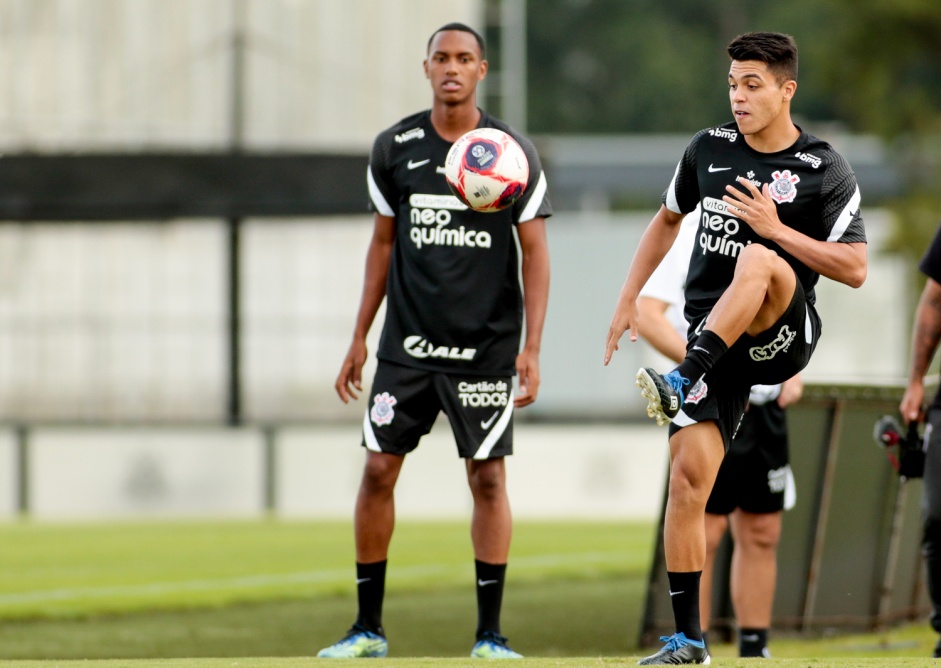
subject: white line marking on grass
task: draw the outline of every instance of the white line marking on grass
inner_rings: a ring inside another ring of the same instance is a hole
[[[0,606],[10,606],[41,602],[72,601],[85,599],[118,598],[145,596],[162,596],[185,592],[201,592],[223,591],[229,589],[257,589],[280,585],[354,582],[355,575],[354,568],[279,574],[264,574],[242,577],[141,584],[137,585],[63,588],[6,594],[0,594]],[[624,552],[592,552],[531,556],[512,559],[513,572],[523,569],[551,566],[608,564],[624,561]],[[394,577],[424,577],[460,573],[465,565],[426,564],[393,569]]]

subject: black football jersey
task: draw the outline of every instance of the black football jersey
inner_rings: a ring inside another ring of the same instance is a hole
[[[736,181],[738,177],[746,178],[759,188],[768,183],[780,219],[784,224],[816,240],[842,243],[865,242],[866,236],[860,210],[860,191],[849,163],[827,143],[803,131],[794,145],[780,152],[762,153],[749,147],[734,122],[698,132],[689,144],[663,197],[663,203],[675,213],[689,213],[701,204],[701,217],[690,262],[686,293],[686,318],[693,326],[706,316],[731,281],[738,255],[747,244],[760,243],[774,250],[793,267],[810,303],[815,303],[815,286],[820,276],[774,243],[756,234],[748,224],[733,215],[722,197],[727,194],[726,185],[733,185],[744,192],[744,186]]]
[[[493,374],[513,375],[522,332],[523,306],[515,225],[552,214],[545,176],[533,143],[510,127],[483,111],[478,127],[498,128],[513,136],[525,151],[531,171],[526,191],[514,205],[502,211],[482,213],[469,209],[453,195],[444,177],[444,163],[451,144],[438,136],[430,120],[430,109],[406,118],[378,135],[374,143],[367,177],[372,210],[396,219],[395,239],[387,281],[385,321],[377,353],[379,359],[426,370],[480,375]]]
[[[941,226],[939,226],[931,243],[925,252],[919,263],[919,269],[923,274],[937,282],[941,283]],[[938,388],[930,407],[937,408],[941,407],[941,387]]]
[[[938,283],[941,283],[941,226],[939,226],[931,243],[922,257],[918,265],[921,272]]]

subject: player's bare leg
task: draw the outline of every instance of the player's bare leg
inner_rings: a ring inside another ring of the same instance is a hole
[[[762,514],[746,513],[739,509],[734,512],[732,518],[732,530],[736,545],[731,574],[731,591],[740,625],[746,627],[766,628],[770,625],[776,578],[776,552],[781,532],[782,512]]]
[[[711,608],[715,560],[718,549],[728,528],[728,516],[705,513],[705,520],[706,556],[702,574],[700,589],[700,622],[704,634],[708,631],[711,621]]]
[[[773,326],[786,311],[793,298],[797,284],[794,272],[790,265],[773,251],[759,244],[752,244],[744,248],[739,255],[732,281],[709,314],[705,327],[689,348],[685,359],[673,370],[665,374],[660,374],[650,368],[641,368],[636,375],[636,383],[647,402],[647,414],[661,426],[672,420],[682,407],[687,392],[743,334],[757,335]]]
[[[736,543],[731,569],[730,586],[733,604],[742,636],[740,646],[742,656],[763,656],[767,639],[767,632],[771,623],[777,568],[777,550],[782,524],[782,512],[760,514],[748,513],[738,508],[731,517],[732,533]],[[748,651],[749,646],[755,651]]]
[[[671,462],[670,468],[669,493],[664,522],[664,538],[666,562],[668,571],[679,572],[702,571],[705,562],[706,546],[704,527],[705,507],[725,452],[718,426],[712,421],[692,425],[679,430],[670,439]]]
[[[512,529],[512,519],[506,487],[505,461],[502,457],[485,460],[467,460],[466,464],[468,480],[474,504],[471,526],[471,534],[475,557],[475,566],[477,587],[478,623],[475,635],[476,641],[471,652],[471,657],[484,658],[519,658],[523,657],[508,646],[506,637],[501,635],[500,620],[503,593]]]
[[[667,643],[660,651],[639,661],[639,665],[651,665],[693,663],[710,663],[710,657],[702,637],[700,618],[700,582],[706,556],[705,519],[705,507],[725,452],[723,441],[717,425],[711,421],[689,425],[670,437],[671,464],[668,496],[664,520],[664,545],[671,600],[677,632],[671,636],[660,638]]]
[[[471,534],[475,558],[488,563],[505,564],[508,558],[512,529],[512,519],[506,487],[505,463],[503,457],[485,460],[467,460],[467,476],[474,504],[471,526]]]
[[[744,333],[756,335],[770,328],[786,311],[793,297],[796,286],[796,277],[790,265],[773,251],[759,244],[751,244],[743,249],[737,261],[732,281],[711,311],[706,328],[712,331],[730,346]]]
[[[388,645],[382,625],[382,610],[388,549],[394,526],[394,488],[404,461],[404,456],[368,451],[355,508],[354,522],[356,549],[356,572],[358,611],[356,620],[345,636],[336,643],[319,651],[317,656],[321,658],[353,658],[366,657],[381,658],[387,655]]]
[[[395,522],[394,489],[404,461],[404,456],[367,451],[363,475],[357,497],[354,520],[356,549],[356,558],[358,563],[372,563],[386,560]]]

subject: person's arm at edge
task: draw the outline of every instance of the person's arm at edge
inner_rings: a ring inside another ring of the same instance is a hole
[[[637,326],[638,315],[636,302],[640,291],[672,245],[679,231],[684,214],[675,213],[662,204],[645,231],[636,250],[625,281],[621,289],[615,311],[608,332],[603,363],[607,366],[618,347],[618,342],[625,331],[630,331],[630,341],[636,341],[638,335]]]
[[[799,401],[802,396],[804,384],[801,376],[799,373],[782,383],[780,393],[777,399],[777,403],[781,408],[785,408]]]
[[[928,278],[918,303],[912,337],[911,350],[911,360],[908,383],[900,407],[900,412],[906,423],[923,418],[924,378],[941,338],[941,285],[932,278]]]
[[[641,295],[636,301],[639,319],[637,327],[639,335],[661,354],[680,364],[686,356],[686,342],[666,317],[666,312],[670,305],[669,303],[655,298]]]
[[[373,234],[367,251],[364,284],[350,347],[342,365],[334,387],[343,403],[348,403],[350,398],[358,399],[357,392],[362,392],[362,370],[367,357],[366,337],[385,296],[388,270],[395,237],[395,218],[378,214],[374,214],[374,225]]]
[[[550,264],[544,217],[538,217],[516,225],[521,251],[521,269],[523,289],[526,337],[521,353],[517,356],[516,364],[520,394],[514,399],[514,405],[519,408],[533,403],[537,398],[540,382],[539,357],[544,324],[547,308],[550,277]]]

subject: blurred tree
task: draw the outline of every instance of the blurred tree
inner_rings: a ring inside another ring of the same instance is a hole
[[[737,34],[751,30],[777,30],[794,34],[801,40],[800,32],[819,32],[834,19],[830,5],[812,0],[796,0],[788,4],[707,0],[675,0],[669,4],[652,0],[532,0],[528,3],[529,129],[538,133],[690,132],[731,119],[725,82],[728,62],[725,46]],[[812,83],[802,90],[800,113],[811,118],[829,120],[837,118],[832,92]],[[832,55],[832,50],[815,48],[816,42],[801,50],[804,68]]]
[[[936,0],[894,0],[890,4],[880,0],[835,0],[830,4],[837,9],[840,19],[834,26],[832,50],[827,66],[831,86],[838,100],[838,113],[851,120],[857,129],[892,137],[909,134],[937,134],[941,129],[941,4]]]
[[[837,101],[837,112],[849,122],[854,130],[879,134],[889,143],[891,158],[902,174],[905,191],[897,199],[886,204],[897,214],[899,222],[894,231],[892,246],[918,259],[930,241],[941,217],[941,24],[941,4],[936,0],[894,0],[890,4],[879,0],[834,0],[842,19],[835,27],[834,40],[839,49],[826,63],[826,77]]]

